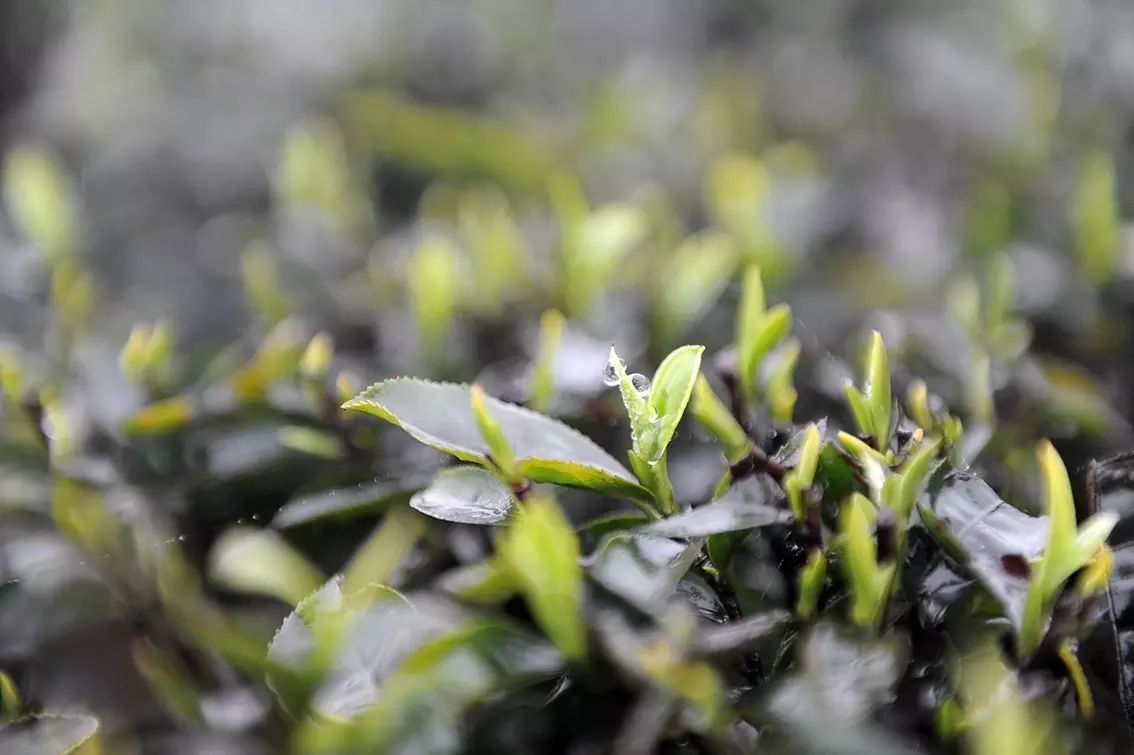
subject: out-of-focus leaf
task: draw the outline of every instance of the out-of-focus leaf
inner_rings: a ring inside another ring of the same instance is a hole
[[[812,629],[803,641],[799,656],[799,671],[782,682],[767,703],[768,713],[785,727],[788,735],[807,739],[815,728],[836,726],[851,727],[867,718],[873,711],[892,701],[895,687],[905,670],[908,653],[907,642],[899,636],[871,639],[858,637],[827,623],[821,623]]]
[[[546,411],[554,394],[555,388],[555,371],[556,357],[565,325],[565,319],[557,309],[546,310],[541,316],[540,326],[539,351],[532,368],[530,395],[530,407],[537,411]]]
[[[498,558],[490,558],[481,562],[453,570],[441,577],[438,587],[444,592],[466,602],[481,604],[496,604],[502,602],[518,592],[519,585],[509,568]]]
[[[400,503],[408,502],[411,496],[419,490],[420,486],[410,484],[404,485],[376,483],[322,491],[293,499],[280,508],[271,521],[272,526],[278,529],[287,529],[327,521],[343,521],[381,513]]]
[[[102,750],[99,733],[100,725],[98,719],[87,715],[60,715],[38,716],[0,726],[0,750],[7,755],[98,755]]]
[[[315,693],[312,705],[320,714],[337,719],[349,719],[370,707],[378,697],[381,683],[413,650],[461,622],[464,615],[458,608],[435,599],[416,597],[411,601],[390,592],[376,592],[370,601],[347,601],[341,588],[341,579],[331,580],[305,600],[284,620],[268,648],[268,659],[288,667],[304,668],[313,664],[326,665],[326,676]]]
[[[411,509],[403,507],[397,507],[390,510],[372,533],[359,547],[343,570],[342,592],[349,599],[373,585],[381,586],[385,583],[388,576],[415,546],[425,530],[426,521]]]
[[[643,499],[650,497],[625,468],[592,441],[566,425],[523,408],[487,396],[485,400],[517,457],[519,471],[532,480],[587,488]],[[344,408],[370,413],[399,426],[421,442],[469,462],[484,464],[490,452],[475,422],[467,386],[398,379],[375,384],[344,404]]]
[[[448,242],[439,238],[431,238],[423,241],[414,251],[407,263],[406,282],[412,310],[425,357],[434,361],[440,360],[443,354],[452,319],[455,313],[458,275],[456,252]]]
[[[701,629],[694,639],[692,648],[695,653],[710,656],[726,655],[744,651],[765,638],[784,625],[792,617],[788,612],[772,610],[767,612],[747,617],[718,626]]]
[[[677,538],[696,538],[728,532],[742,531],[790,521],[790,512],[767,505],[746,502],[739,496],[731,496],[727,493],[721,499],[694,509],[684,514],[659,520],[646,526],[642,531],[648,534]]]
[[[1006,503],[983,481],[970,474],[954,472],[947,477],[942,486],[931,495],[931,507],[919,509],[926,527],[954,556],[960,556],[965,566],[1000,603],[1015,628],[1019,630],[1022,625],[1029,580],[1011,565],[1020,561],[1029,563],[1041,557],[1047,540],[1049,525],[1047,517],[1032,517]],[[953,553],[958,546],[964,550],[961,554]]]
[[[1100,152],[1092,152],[1085,156],[1079,167],[1078,181],[1074,197],[1074,214],[1075,248],[1081,264],[1088,274],[1096,280],[1107,280],[1114,272],[1119,252],[1119,213],[1114,162],[1110,156]]]
[[[260,241],[248,246],[241,259],[244,290],[251,306],[267,323],[274,324],[284,319],[291,310],[289,299],[282,289],[276,262],[266,246]]]
[[[447,753],[460,750],[460,716],[467,708],[489,696],[493,691],[511,689],[536,681],[552,678],[562,670],[562,658],[549,644],[499,623],[474,620],[424,641],[404,657],[381,684],[374,705],[350,722],[333,723],[312,721],[300,728],[294,743],[297,751],[315,753],[370,752]]]
[[[678,246],[668,264],[668,271],[660,278],[667,283],[658,290],[654,313],[655,323],[663,343],[669,343],[700,318],[718,298],[730,279],[736,263],[736,250],[729,236],[716,232],[706,232],[690,236]]]
[[[1095,697],[1116,698],[1119,709],[1112,714],[1123,716],[1127,732],[1126,741],[1134,745],[1134,455],[1125,454],[1100,462],[1092,462],[1088,470],[1089,515],[1107,511],[1120,517],[1110,540],[1114,564],[1106,589],[1106,612],[1094,629],[1087,646],[1087,665],[1093,670],[1103,687],[1094,691]]]
[[[508,529],[502,534],[498,547],[498,555],[507,565],[541,627],[569,659],[577,660],[586,653],[587,638],[581,612],[583,586],[577,536],[554,500],[536,498],[525,502]]]
[[[467,524],[497,524],[507,519],[516,503],[511,491],[496,475],[482,468],[469,466],[442,470],[428,487],[413,495],[409,504],[417,510],[436,519]]]
[[[700,541],[682,544],[666,538],[642,534],[616,534],[604,543],[592,557],[589,569],[590,576],[605,588],[647,614],[659,615],[667,602],[675,593],[677,585],[695,560],[701,545]]]
[[[701,375],[697,379],[691,399],[690,410],[695,420],[714,436],[721,445],[726,457],[731,461],[746,452],[752,442],[740,424],[712,389],[705,377]]]
[[[211,579],[233,590],[270,595],[295,606],[325,581],[317,568],[273,531],[234,526],[218,540],[210,555],[209,572]]]
[[[4,199],[13,219],[24,236],[39,247],[47,259],[56,262],[75,252],[77,233],[74,202],[68,182],[56,159],[44,149],[31,145],[20,145],[9,152],[4,161],[3,179]]]

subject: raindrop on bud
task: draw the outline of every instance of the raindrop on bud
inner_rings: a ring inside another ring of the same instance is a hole
[[[602,375],[604,384],[608,386],[616,386],[619,382],[618,372],[613,362],[608,361],[603,370],[603,374]]]
[[[632,385],[639,395],[644,396],[649,393],[651,385],[651,380],[641,373],[634,373],[629,376]]]

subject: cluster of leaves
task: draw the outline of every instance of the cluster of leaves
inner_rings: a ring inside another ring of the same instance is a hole
[[[23,147],[5,162],[8,207],[24,237],[41,251],[50,311],[47,354],[0,353],[7,591],[0,591],[0,612],[18,622],[2,660],[0,750],[32,753],[131,746],[141,731],[177,732],[181,752],[220,738],[239,751],[358,752],[714,751],[1059,752],[1126,747],[1128,730],[1097,732],[1090,722],[1095,709],[1134,716],[1124,582],[1130,481],[1125,457],[1092,467],[1090,504],[1077,516],[1066,466],[1043,436],[1112,437],[1124,422],[1085,374],[1028,352],[1032,328],[1015,313],[1011,257],[990,254],[983,280],[962,279],[948,292],[949,326],[906,317],[866,339],[861,381],[794,328],[791,308],[766,299],[798,259],[784,252],[765,212],[772,188],[816,169],[800,145],[781,145],[764,157],[724,155],[705,180],[710,227],[687,236],[667,230],[667,213],[645,199],[592,206],[575,178],[518,159],[497,161],[524,180],[550,172],[547,207],[556,227],[551,270],[536,270],[531,238],[501,191],[440,184],[421,198],[422,233],[395,254],[396,232],[327,306],[375,300],[395,336],[412,323],[418,353],[407,361],[385,346],[378,367],[311,326],[272,244],[252,243],[240,266],[256,334],[203,362],[177,351],[170,323],[135,326],[121,345],[112,393],[129,397],[116,415],[84,379],[95,282],[78,255],[79,213],[67,181],[47,153]],[[330,239],[370,243],[377,220],[361,197],[339,129],[323,122],[295,129],[285,141],[274,185],[280,224],[312,212]],[[89,716],[66,703],[98,699],[98,669],[69,668],[66,691],[41,680],[44,655],[92,626],[113,627],[106,656],[121,655],[148,705],[127,705],[129,724]],[[560,307],[542,312],[531,358],[470,385],[396,378],[360,391],[358,372],[412,362],[441,374],[461,373],[460,334],[513,344],[504,322],[552,297]],[[1084,167],[1073,208],[1080,265],[1096,281],[1115,274],[1116,225],[1113,169],[1099,157]],[[421,130],[437,114],[390,97],[355,103],[393,141]],[[648,380],[588,333],[615,334],[624,353],[659,365]],[[484,122],[460,123],[503,153],[516,148]],[[631,297],[647,314],[620,331],[619,297]],[[700,322],[707,345],[668,349]],[[714,304],[736,279],[740,290],[736,310]],[[373,318],[370,304],[338,316]]]

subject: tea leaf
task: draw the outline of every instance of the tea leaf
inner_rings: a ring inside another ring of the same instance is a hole
[[[440,471],[432,484],[412,497],[410,504],[413,508],[429,516],[446,521],[468,524],[497,524],[507,519],[515,505],[515,500],[510,490],[492,473],[478,467],[463,466]]]
[[[474,417],[483,439],[489,449],[489,461],[495,467],[509,480],[518,481],[515,456],[497,421],[492,415],[485,402],[485,394],[482,388],[474,383],[470,388],[470,402]]]
[[[503,435],[516,455],[518,472],[535,482],[546,482],[588,488],[646,501],[651,497],[624,467],[594,443],[573,429],[545,416],[486,396],[485,403],[499,423]],[[468,386],[407,379],[397,379],[375,384],[344,404],[342,408],[372,414],[398,426],[423,443],[468,462],[486,464],[491,452],[482,436],[472,412],[470,392]]]
[[[294,606],[326,581],[318,569],[274,532],[243,527],[234,527],[227,531],[217,542],[210,555],[209,572],[211,579],[233,590],[272,596]]]
[[[699,375],[703,346],[683,346],[670,353],[659,366],[654,376],[647,401],[647,411],[650,419],[643,432],[640,444],[634,449],[650,464],[657,463],[665,452],[684,413]]]
[[[581,614],[582,588],[582,571],[579,565],[579,544],[575,533],[554,500],[537,498],[526,502],[498,542],[498,554],[507,565],[540,626],[568,659],[577,660],[586,654],[587,643],[586,629]]]

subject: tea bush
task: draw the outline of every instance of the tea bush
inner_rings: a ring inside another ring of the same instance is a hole
[[[706,50],[658,64],[638,48],[622,69],[595,74],[561,37],[512,40],[507,20],[539,13],[491,3],[493,25],[459,24],[498,42],[470,52],[405,36],[366,56],[340,16],[295,5],[223,55],[192,5],[162,4],[170,23],[101,7],[79,15],[44,77],[60,87],[4,134],[0,249],[0,753],[747,753],[1119,753],[1134,746],[1129,567],[1134,488],[1130,400],[1131,266],[1122,180],[1129,106],[1112,78],[1123,25],[1093,10],[1061,27],[1055,13],[826,4],[812,16],[789,3],[705,4]],[[413,28],[444,16],[385,6],[383,35]],[[445,61],[500,50],[488,84]],[[254,104],[212,129],[214,87]],[[599,35],[606,10],[565,4]],[[304,54],[305,26],[339,39]],[[1066,37],[1091,30],[1095,58]],[[90,87],[100,75],[129,87]],[[356,9],[363,33],[378,22]]]

